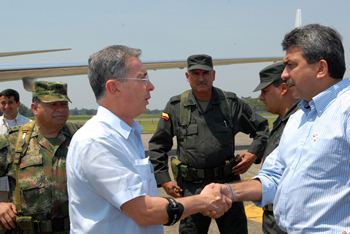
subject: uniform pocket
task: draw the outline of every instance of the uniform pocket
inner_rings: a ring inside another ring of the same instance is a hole
[[[45,183],[45,175],[43,165],[43,158],[41,154],[40,155],[30,156],[26,156],[21,159],[19,174],[19,183],[21,190],[26,191],[24,190],[29,190],[44,187]],[[49,168],[50,170],[51,172],[51,168]]]
[[[32,156],[26,156],[21,159],[20,168],[21,169],[32,166],[41,165],[43,164],[43,158],[41,154],[40,155]]]
[[[231,144],[230,132],[230,128],[229,123],[224,119],[226,118],[215,118],[215,132],[218,134],[215,134],[216,139],[217,137],[218,143],[221,147],[222,148],[230,148]]]

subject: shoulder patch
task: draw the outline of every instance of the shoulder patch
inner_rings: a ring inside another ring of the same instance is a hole
[[[164,112],[162,112],[162,117],[161,115],[162,119],[164,119],[168,121],[169,119],[169,114],[168,114]]]
[[[178,101],[179,103],[181,99],[181,95],[177,95],[172,97],[171,97],[169,101],[170,103]]]
[[[226,93],[226,97],[230,99],[236,99],[237,97],[235,93],[231,92],[224,92]]]
[[[18,125],[13,127],[12,127],[8,129],[8,131],[9,133],[17,131],[19,131],[22,126],[23,125]]]

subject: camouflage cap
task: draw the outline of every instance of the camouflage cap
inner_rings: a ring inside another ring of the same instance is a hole
[[[67,84],[62,82],[56,82],[40,81],[36,81],[34,82],[33,83],[32,92],[32,96],[33,98],[37,98],[41,101],[45,103],[47,103],[59,101],[67,101],[71,102],[67,95]]]

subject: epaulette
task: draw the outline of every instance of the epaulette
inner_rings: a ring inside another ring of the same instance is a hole
[[[22,126],[23,125],[18,125],[13,127],[12,127],[8,129],[8,133],[10,133],[14,132],[19,131]]]
[[[231,92],[224,92],[226,93],[226,97],[229,99],[237,99],[237,95],[235,93]]]
[[[169,101],[170,103],[178,101],[178,103],[181,99],[181,95],[182,94],[171,97]]]

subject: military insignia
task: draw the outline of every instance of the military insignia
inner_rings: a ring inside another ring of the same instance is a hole
[[[167,113],[163,112],[162,113],[162,118],[168,121],[169,119],[169,115]]]

